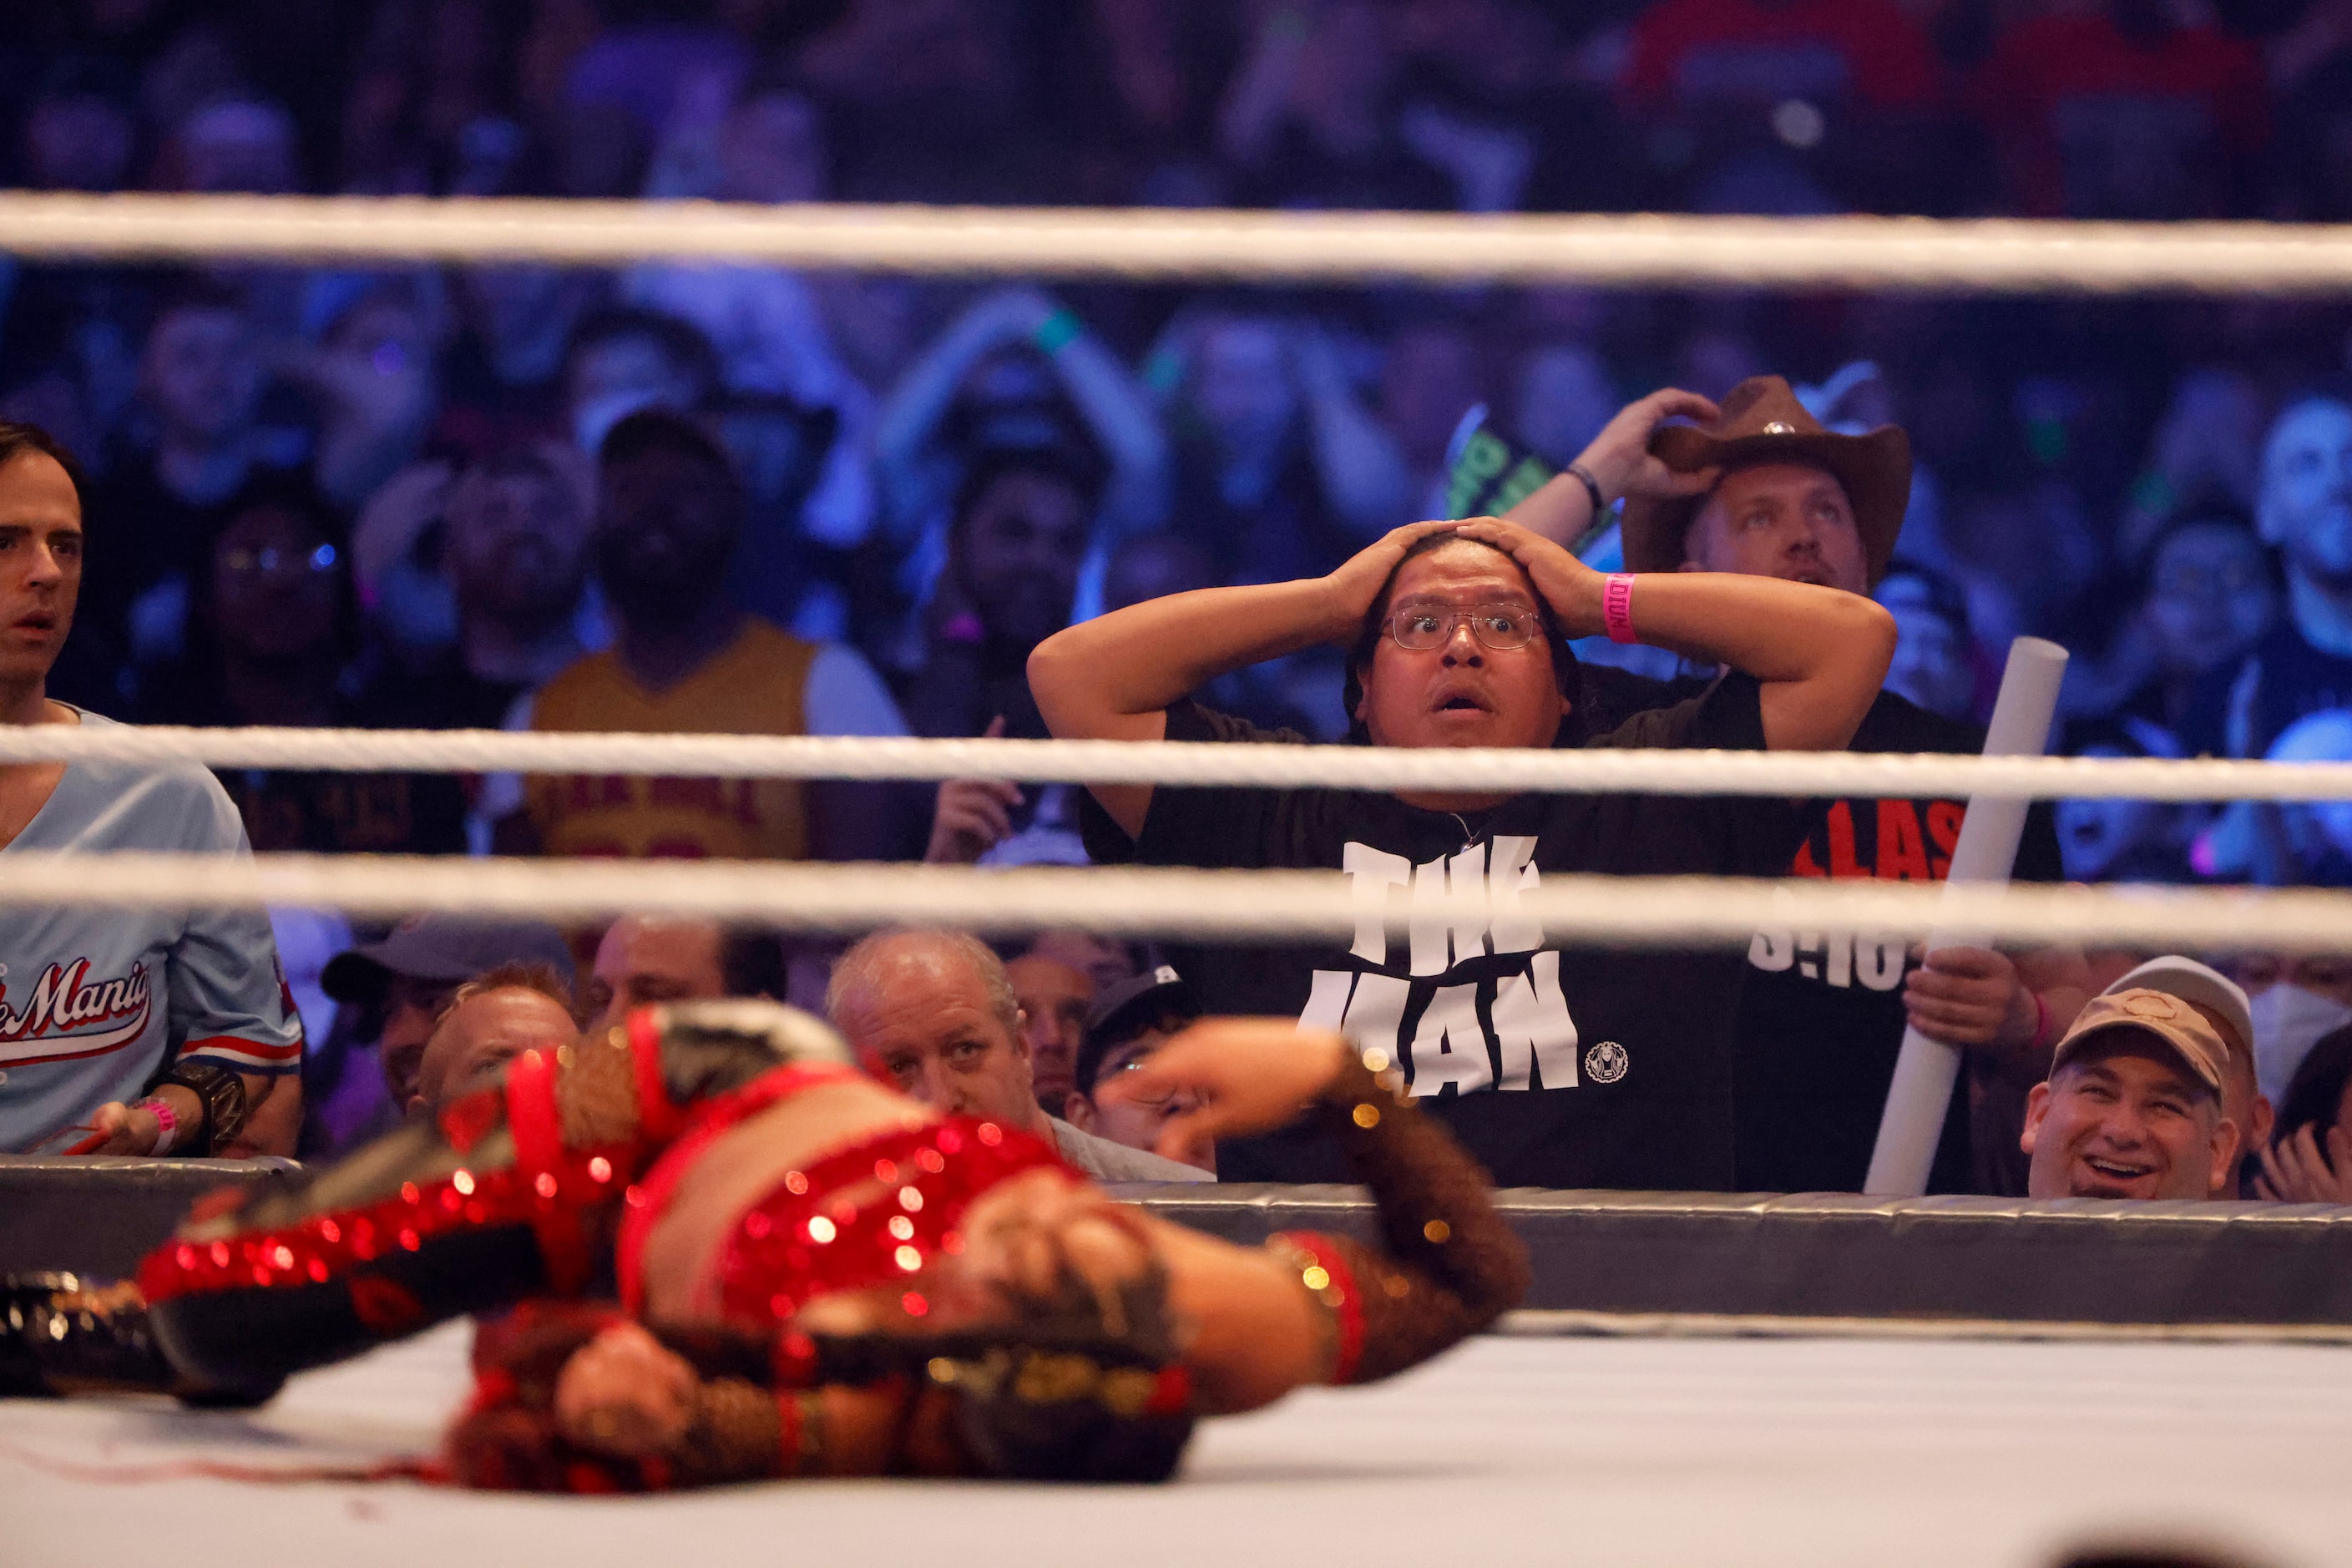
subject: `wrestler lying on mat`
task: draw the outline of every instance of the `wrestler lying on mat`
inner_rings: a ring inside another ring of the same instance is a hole
[[[125,1285],[101,1290],[18,1279],[0,1310],[0,1393],[169,1390],[198,1403],[267,1399],[288,1373],[347,1357],[459,1314],[522,1306],[477,1336],[477,1391],[450,1434],[444,1464],[455,1481],[488,1488],[627,1491],[795,1475],[903,1475],[1156,1480],[1173,1473],[1196,1417],[1253,1410],[1304,1384],[1370,1382],[1415,1364],[1494,1321],[1527,1288],[1526,1254],[1489,1205],[1485,1173],[1403,1100],[1384,1059],[1360,1060],[1339,1036],[1275,1020],[1213,1019],[1176,1037],[1137,1071],[1155,1089],[1196,1090],[1205,1104],[1172,1138],[1262,1133],[1312,1110],[1377,1199],[1385,1249],[1305,1232],[1244,1248],[1117,1203],[1064,1166],[1048,1143],[974,1118],[943,1116],[857,1073],[838,1037],[808,1016],[766,1003],[696,1003],[638,1011],[621,1027],[515,1060],[504,1080],[235,1213],[199,1213]]]

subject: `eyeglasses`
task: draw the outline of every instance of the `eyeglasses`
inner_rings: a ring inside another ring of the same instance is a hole
[[[322,543],[307,552],[268,546],[259,550],[236,549],[223,553],[222,563],[230,572],[241,574],[257,573],[276,574],[281,571],[322,574],[332,570],[338,564],[339,555],[332,544]]]
[[[1091,1099],[1119,1084],[1124,1076],[1145,1068],[1154,1052],[1148,1049],[1138,1053],[1098,1075]],[[1121,1086],[1117,1094],[1127,1103],[1147,1110],[1157,1111],[1165,1109],[1174,1097],[1174,1089],[1166,1089],[1154,1093],[1135,1092]]]
[[[1414,652],[1438,648],[1451,641],[1458,626],[1466,620],[1479,644],[1489,650],[1505,651],[1526,647],[1545,635],[1541,619],[1532,609],[1521,605],[1499,604],[1459,607],[1442,605],[1412,605],[1391,613],[1386,627],[1399,647]]]

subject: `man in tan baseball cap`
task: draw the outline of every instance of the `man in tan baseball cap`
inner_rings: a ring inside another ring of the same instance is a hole
[[[2203,1199],[2221,1186],[2238,1149],[2239,1131],[2223,1112],[2230,1049],[2216,1028],[2192,1004],[2165,991],[2141,987],[2104,994],[2090,1000],[2055,1047],[2050,1078],[2031,1091],[2021,1144],[2030,1160],[2028,1192],[2033,1198]]]

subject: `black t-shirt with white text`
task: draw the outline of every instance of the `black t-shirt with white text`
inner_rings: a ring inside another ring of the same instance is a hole
[[[1344,1029],[1359,1047],[1386,1049],[1406,1072],[1412,1090],[1505,1185],[1723,1190],[1734,1180],[1730,1022],[1745,961],[1738,950],[1675,952],[1551,948],[1518,910],[1520,895],[1549,874],[1779,876],[1795,844],[1796,813],[1782,800],[1531,794],[1467,815],[1417,809],[1384,794],[1319,789],[1192,788],[1156,787],[1139,840],[1131,842],[1089,798],[1084,818],[1094,859],[1223,868],[1317,868],[1345,873],[1364,912],[1350,947],[1178,949],[1171,955],[1211,1013],[1281,1016]],[[1638,716],[1594,746],[1760,749],[1763,740],[1757,682],[1734,674],[1691,700]],[[1347,1180],[1339,1163],[1312,1129],[1219,1145],[1221,1180],[1302,1182]],[[1234,742],[1290,739],[1186,701],[1167,711],[1170,740]],[[1406,913],[1408,934],[1391,939],[1388,917]]]
[[[1843,931],[1760,931],[1752,941],[1737,1027],[1738,1182],[1740,1191],[1859,1192],[1864,1180],[1907,1018],[1903,1001],[1911,943],[1902,937]],[[1793,877],[1937,882],[1945,879],[1967,807],[1959,799],[1847,799],[1809,802],[1803,816],[1803,840],[1781,872]],[[2022,1193],[2021,1085],[1974,1058],[1952,1102],[1929,1181],[1930,1192]],[[1859,753],[1981,752],[1985,731],[1882,691],[1847,748]],[[2053,815],[2046,802],[2030,808],[2012,874],[2018,881],[2056,882],[2064,879]],[[1651,682],[1613,671],[1605,684],[1610,710],[1621,714],[1688,697],[1693,682]]]

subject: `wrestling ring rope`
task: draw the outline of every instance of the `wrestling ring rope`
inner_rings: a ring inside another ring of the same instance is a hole
[[[672,734],[43,725],[0,728],[0,763],[83,759],[152,763],[184,761],[217,767],[362,772],[435,771],[928,781],[991,776],[1032,782],[1341,788],[1391,791],[1446,789],[1777,796],[2111,798],[2170,801],[2352,799],[2352,763],[2271,763],[2263,761],[1666,750],[1404,749],[1323,745]]]
[[[232,767],[931,780],[972,776],[1225,786],[1664,792],[1705,795],[2305,800],[2352,797],[2352,763],[1622,751],[1412,750],[1366,747],[1005,741],[35,726],[0,731],[0,763],[85,758]],[[936,922],[1001,933],[1076,924],[1108,934],[1264,942],[1345,938],[1367,920],[1402,923],[1406,900],[1367,906],[1339,872],[1233,872],[656,862],[474,860],[425,857],[21,856],[0,888],[0,903],[165,906],[263,901],[392,916],[416,909],[595,919],[627,910],[755,921],[793,931],[853,931],[882,925]],[[2018,940],[2231,949],[2352,950],[2352,893],[2309,890],[1968,887],[1858,880],[1555,878],[1509,896],[1551,939],[1629,947],[1745,941],[1756,929],[1795,925],[1921,937],[1938,928],[1982,929]]]
[[[693,202],[8,193],[0,196],[0,247],[19,256],[68,260],[514,261],[614,266],[665,258],[916,273],[1132,280],[1501,282],[2032,292],[2337,293],[2352,287],[2352,226],[2249,223],[2140,224],[1850,216],[1821,218],[945,207],[811,204],[779,207]]]
[[[17,855],[9,858],[0,905],[176,907],[268,903],[394,916],[419,910],[583,921],[633,912],[754,922],[793,932],[855,932],[891,924],[946,925],[1001,935],[1063,927],[1107,935],[1258,943],[1349,939],[1368,922],[1402,931],[1412,914],[1409,896],[1365,902],[1340,872],[1032,868],[1006,870],[950,867],[728,862],[471,860],[447,857]],[[1511,894],[1517,916],[1554,942],[1630,948],[1746,943],[1757,930],[1776,927],[1921,936],[1947,928],[1996,932],[2007,940],[2210,950],[2352,951],[2352,891],[1943,886],[1896,882],[1555,876]],[[1488,907],[1483,887],[1445,900],[1449,917]]]
[[[2214,1541],[2255,1562],[2352,1564],[2352,1212],[2235,1205],[2140,1205],[1652,1194],[1504,1194],[1538,1242],[1541,1310],[1377,1390],[1310,1394],[1203,1431],[1179,1485],[1145,1489],[811,1482],[646,1500],[543,1500],[325,1482],[261,1489],[205,1468],[360,1466],[425,1453],[467,1385],[461,1325],[301,1378],[261,1411],[205,1413],[151,1400],[0,1406],[0,1567],[87,1561],[131,1538],[190,1568],[261,1563],[627,1565],[708,1559],[874,1564],[1273,1563],[2046,1563],[2085,1544]],[[1818,219],[1220,213],[37,195],[0,194],[0,252],[58,260],[501,261],[619,265],[663,258],[923,273],[1129,279],[1418,280],[2042,292],[2339,293],[2352,287],[2352,228]],[[1051,782],[1742,795],[2284,801],[2352,798],[2352,764],[1623,752],[1420,753],[1353,748],[44,727],[0,731],[0,762],[106,757],[238,768]],[[919,921],[1003,933],[1048,927],[1248,942],[1321,940],[1407,919],[1407,896],[1366,909],[1340,874],[320,858],[14,856],[0,905],[279,903],[392,915],[427,908],[586,918],[628,910],[710,915],[811,932]],[[1767,925],[1911,934],[1963,927],[2021,941],[2352,952],[2352,893],[1553,878],[1517,896],[1549,940],[1621,946],[1741,942]],[[0,1237],[42,1209],[25,1195],[49,1179],[115,1182],[165,1226],[200,1184],[280,1179],[275,1170],[182,1162],[0,1162]],[[1344,1189],[1230,1190],[1150,1196],[1235,1235],[1351,1205]],[[91,1229],[86,1208],[51,1205],[60,1232]]]

